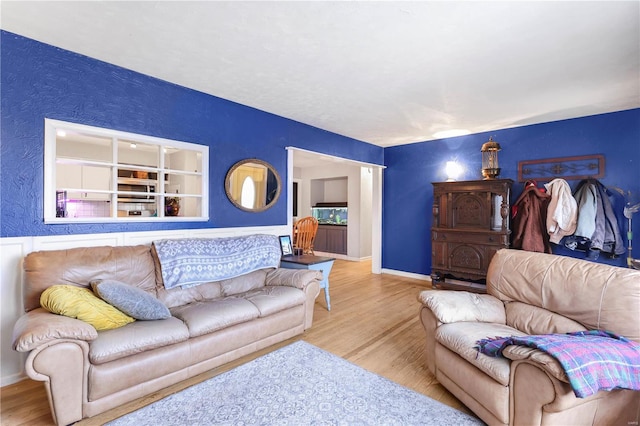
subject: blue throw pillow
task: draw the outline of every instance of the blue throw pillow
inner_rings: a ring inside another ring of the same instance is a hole
[[[94,293],[106,302],[110,304],[126,314],[138,320],[157,320],[170,318],[171,314],[168,308],[159,300],[149,293],[137,287],[113,280],[97,280],[90,283]]]

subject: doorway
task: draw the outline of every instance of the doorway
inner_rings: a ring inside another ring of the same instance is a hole
[[[376,274],[381,274],[382,197],[382,171],[384,166],[366,163],[292,147],[287,147],[287,178],[288,228],[293,227],[293,184],[295,180],[298,184],[298,191],[297,200],[300,204],[300,179],[294,173],[294,168],[316,167],[324,165],[330,167],[339,164],[352,167],[356,166],[361,172],[369,175],[371,180],[369,194],[358,194],[358,200],[349,200],[350,203],[359,202],[362,197],[371,202],[371,216],[370,223],[366,223],[361,231],[370,233],[370,238],[363,238],[371,247],[371,271]],[[298,214],[304,216],[304,211],[298,210]]]

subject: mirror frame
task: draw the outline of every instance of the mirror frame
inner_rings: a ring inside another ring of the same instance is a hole
[[[279,174],[275,168],[269,163],[265,161],[253,158],[241,160],[232,165],[226,174],[224,184],[227,197],[233,205],[241,210],[254,213],[262,212],[272,207],[278,200],[282,191],[282,182]],[[242,206],[239,201],[234,200],[230,190],[230,180],[231,176],[238,168],[247,163],[256,163],[265,166],[275,177],[277,185],[276,193],[272,201],[264,206],[251,209]]]

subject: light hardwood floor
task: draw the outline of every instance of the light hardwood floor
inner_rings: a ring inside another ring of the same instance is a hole
[[[430,282],[406,278],[385,274],[375,275],[370,272],[371,262],[350,262],[337,260],[330,276],[332,310],[328,313],[322,290],[316,301],[313,326],[302,335],[265,349],[145,397],[76,424],[80,426],[100,425],[194,384],[207,379],[273,350],[297,340],[303,340],[352,362],[366,369],[464,412],[472,414],[467,408],[437,382],[425,365],[424,354],[424,333],[418,317],[420,304],[417,300],[418,292],[430,288]],[[42,383],[28,380],[0,388],[0,423],[4,426],[29,425],[53,425],[45,392]]]

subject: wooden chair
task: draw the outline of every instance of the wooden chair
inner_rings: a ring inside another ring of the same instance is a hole
[[[310,216],[299,219],[294,225],[294,248],[301,249],[303,254],[314,254],[313,247],[314,240],[318,229],[318,220]]]

